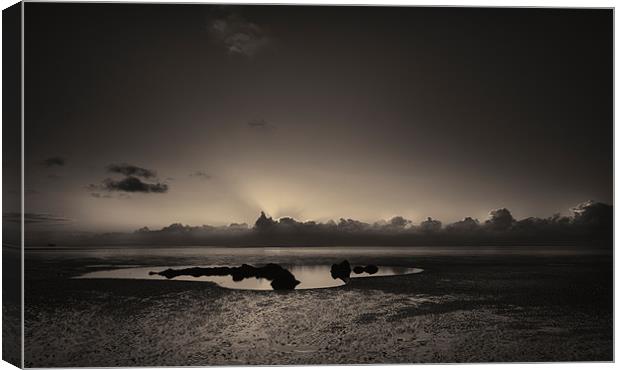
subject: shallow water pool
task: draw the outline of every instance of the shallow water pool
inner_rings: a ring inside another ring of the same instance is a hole
[[[134,279],[157,280],[198,281],[213,282],[224,288],[247,290],[273,290],[272,281],[265,278],[257,278],[251,277],[235,281],[231,275],[219,276],[193,276],[187,275],[177,276],[169,279],[156,273],[169,269],[172,266],[156,266],[154,267],[145,267],[123,268],[90,272],[75,278],[84,279]],[[300,282],[294,289],[308,289],[327,288],[341,286],[346,284],[345,280],[333,277],[331,273],[331,265],[281,265],[287,270]],[[378,266],[378,272],[371,274],[366,272],[358,273],[351,271],[350,279],[362,278],[415,274],[423,272],[423,269],[408,267],[384,266]],[[174,266],[173,269],[180,269],[191,268],[195,266]],[[201,266],[205,267],[219,267],[217,266]]]

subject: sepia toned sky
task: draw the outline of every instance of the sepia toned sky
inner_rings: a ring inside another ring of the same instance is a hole
[[[400,215],[418,222],[430,216],[448,223],[469,216],[484,219],[491,208],[506,207],[518,218],[568,212],[569,208],[587,199],[612,203],[612,10],[337,7],[26,3],[25,97],[26,167],[26,212],[50,217],[55,225],[75,230],[128,231],[145,225],[154,228],[177,222],[194,225],[253,222],[262,209],[273,217],[291,216],[301,220],[325,220],[343,217],[372,221]]]

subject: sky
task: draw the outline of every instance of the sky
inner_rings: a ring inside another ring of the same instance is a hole
[[[373,222],[399,215],[418,222],[429,216],[447,223],[469,216],[484,220],[490,210],[506,206],[516,218],[567,213],[572,206],[590,199],[611,204],[613,199],[612,10],[299,6],[237,6],[141,4],[73,4],[25,3],[25,175],[26,211],[45,225],[85,231],[128,231],[144,226],[156,228],[176,222],[193,225],[254,222],[261,210],[272,216],[321,221],[343,217]]]

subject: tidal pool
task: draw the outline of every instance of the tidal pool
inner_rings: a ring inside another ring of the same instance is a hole
[[[224,288],[247,290],[273,290],[270,279],[249,277],[236,281],[231,275],[219,276],[196,276],[186,275],[176,276],[169,279],[156,273],[172,268],[168,266],[154,266],[148,267],[122,268],[90,272],[75,278],[82,279],[134,279],[157,280],[198,281],[213,282]],[[341,286],[347,284],[343,279],[332,277],[331,265],[281,265],[293,275],[300,282],[294,289],[308,289],[327,288]],[[424,269],[407,267],[387,266],[378,266],[378,271],[372,274],[366,272],[358,273],[351,271],[350,279],[384,276],[404,275],[421,273]],[[173,266],[174,270],[191,268],[196,266]],[[212,268],[221,266],[200,266],[204,268]]]

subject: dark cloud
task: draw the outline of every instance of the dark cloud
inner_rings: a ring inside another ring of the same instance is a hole
[[[251,120],[246,122],[248,128],[253,132],[263,135],[267,135],[272,133],[277,127],[277,126],[270,122],[262,118],[255,118]]]
[[[134,176],[146,178],[153,178],[157,176],[156,171],[136,166],[124,163],[120,164],[110,164],[107,168],[108,172],[122,174],[128,176]]]
[[[512,226],[515,221],[511,213],[507,208],[503,208],[492,210],[489,214],[489,219],[484,223],[489,227],[496,230],[507,230]]]
[[[88,184],[85,188],[93,198],[111,198],[112,196],[104,192],[116,192],[118,198],[130,198],[126,193],[165,193],[170,189],[167,184],[159,182],[146,182],[139,178],[148,179],[158,176],[155,170],[148,169],[125,163],[120,164],[110,164],[107,168],[108,172],[125,175],[125,177],[119,180],[109,178],[105,179],[99,184]]]
[[[435,220],[428,216],[427,220],[423,221],[420,225],[420,229],[425,232],[437,232],[441,230],[442,226],[442,225],[441,221]]]
[[[338,223],[331,221],[324,223],[309,221],[301,222],[289,217],[275,219],[261,212],[253,227],[249,228],[245,225],[232,227],[196,226],[183,225],[176,223],[162,229],[153,231],[141,230],[142,235],[169,241],[189,240],[195,242],[196,238],[232,244],[263,245],[406,245],[499,245],[503,244],[534,245],[549,243],[585,243],[590,246],[593,241],[600,243],[608,243],[612,235],[611,221],[612,217],[611,206],[600,203],[586,202],[574,208],[575,215],[571,217],[564,217],[557,215],[544,219],[531,217],[516,221],[508,209],[502,208],[491,211],[489,220],[483,224],[470,216],[443,228],[441,221],[429,217],[416,226],[410,221],[400,216],[396,216],[387,222],[383,221],[371,224],[353,219],[340,219]]]
[[[272,229],[277,225],[277,221],[274,221],[272,217],[268,217],[262,210],[259,217],[255,222],[254,229],[260,232],[266,231],[270,231]]]
[[[116,191],[134,193],[166,193],[168,190],[168,185],[161,183],[148,183],[144,182],[138,178],[133,176],[129,176],[121,180],[106,179],[103,182],[104,189],[108,191]]]
[[[95,198],[110,198],[112,197],[108,194],[103,194],[95,192],[94,192],[90,194],[90,195]]]
[[[395,216],[386,222],[384,221],[378,222],[373,225],[374,228],[386,230],[384,231],[388,232],[395,232],[404,231],[412,227],[412,221],[405,218],[401,216]]]
[[[254,23],[248,21],[239,15],[233,13],[224,17],[213,19],[209,22],[209,33],[214,40],[224,46],[229,54],[234,55],[239,55],[247,57],[252,57],[263,49],[271,44],[271,39],[264,28]]]
[[[37,213],[24,213],[24,222],[28,224],[61,224],[73,221],[72,220],[64,217],[49,214]],[[3,213],[3,220],[5,221],[18,223],[21,222],[21,213]]]
[[[275,128],[275,126],[269,122],[264,119],[260,118],[261,119],[253,119],[247,122],[247,124],[250,128],[258,130],[271,130]]]
[[[45,159],[42,163],[43,165],[47,167],[60,166],[64,166],[66,163],[66,159],[62,157],[52,157]]]
[[[571,210],[574,214],[574,222],[583,225],[601,227],[613,227],[613,206],[590,200],[573,207]]]
[[[405,228],[411,225],[413,221],[405,219],[401,216],[395,216],[389,221],[387,225],[391,227],[398,228]]]
[[[352,219],[347,219],[341,218],[337,225],[338,230],[345,232],[359,232],[367,230],[371,228],[370,224],[360,221]]]
[[[447,230],[458,232],[471,232],[477,230],[480,226],[480,222],[476,219],[469,217],[467,217],[462,220],[455,222],[446,226]]]
[[[190,174],[188,176],[198,178],[204,180],[208,180],[212,178],[213,177],[209,174],[205,172],[201,171],[197,171]]]

